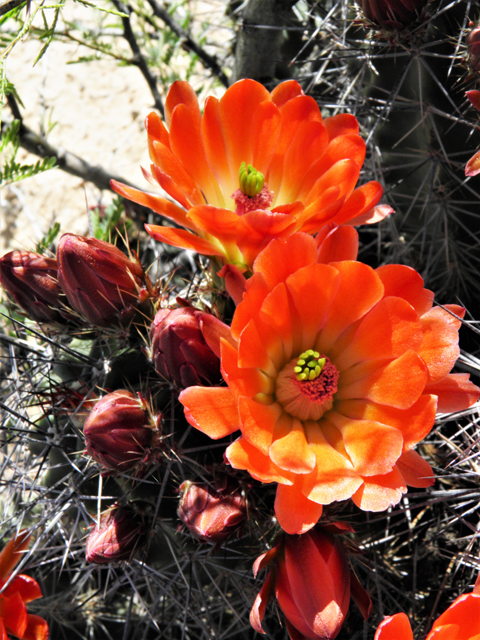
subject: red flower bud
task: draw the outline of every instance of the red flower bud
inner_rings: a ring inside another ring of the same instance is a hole
[[[86,452],[98,462],[108,469],[124,472],[140,468],[148,460],[153,439],[156,432],[156,425],[148,411],[148,406],[144,399],[126,390],[118,390],[103,397],[97,404],[86,420],[83,427],[86,444]]]
[[[112,244],[93,238],[82,237],[72,234],[64,234],[60,240],[57,250],[58,270],[58,279],[72,307],[92,323],[101,326],[106,326],[116,321],[122,324],[128,323],[134,315],[134,309],[145,300],[146,278],[142,267],[137,257],[130,258]]]
[[[57,279],[57,261],[32,252],[18,250],[9,252],[0,259],[0,282],[5,289],[33,320],[40,322],[64,322],[65,318],[61,315],[60,311],[67,301]]]
[[[239,487],[235,487],[231,481],[221,480],[216,482],[214,487],[204,484],[196,485],[188,481],[182,483],[180,487],[181,494],[179,506],[177,512],[179,518],[196,538],[202,541],[214,543],[218,545],[225,541],[232,533],[238,529],[240,524],[246,518],[246,507],[245,500]]]
[[[361,5],[364,15],[367,19],[381,27],[388,30],[402,30],[418,19],[424,7],[427,3],[427,0],[358,0]]]
[[[230,333],[229,327],[213,316],[191,307],[186,307],[173,310],[162,309],[157,312],[151,327],[151,355],[153,363],[157,372],[178,387],[182,389],[191,386],[217,384],[221,379],[219,353],[220,337]]]
[[[471,71],[478,79],[480,76],[480,22],[468,32],[466,39],[468,62]]]
[[[284,535],[281,543],[258,558],[254,565],[254,574],[269,564],[273,565],[262,588],[255,601],[250,614],[250,622],[257,632],[264,633],[261,625],[270,593],[273,589],[280,608],[285,615],[287,629],[292,640],[302,638],[312,640],[331,640],[338,635],[348,612],[350,596],[354,597],[365,618],[369,614],[371,605],[369,597],[349,567],[346,552],[339,538],[331,533],[332,527],[323,527],[319,526],[301,535]],[[341,527],[337,527],[337,531],[341,532]]]
[[[88,536],[86,543],[86,560],[91,563],[102,564],[124,560],[130,560],[143,538],[144,528],[140,517],[129,507],[116,507],[101,514],[99,521]]]

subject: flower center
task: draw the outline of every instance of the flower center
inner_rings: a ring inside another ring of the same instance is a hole
[[[230,196],[234,199],[236,206],[236,214],[243,215],[248,212],[261,209],[264,210],[269,208],[273,201],[273,194],[268,189],[263,174],[255,169],[250,163],[247,167],[246,162],[242,162],[239,172],[239,188]]]
[[[333,407],[333,397],[337,390],[339,375],[338,370],[328,357],[312,350],[308,350],[286,365],[278,375],[276,383],[276,399],[283,407],[286,412],[301,420],[318,420]]]

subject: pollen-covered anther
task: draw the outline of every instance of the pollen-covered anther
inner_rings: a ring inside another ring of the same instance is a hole
[[[333,397],[337,390],[338,385],[339,373],[337,369],[327,356],[322,355],[315,351],[308,350],[285,366],[278,376],[276,388],[276,399],[289,414],[301,420],[318,420],[333,407]]]
[[[246,196],[253,197],[260,193],[263,187],[265,182],[263,174],[255,169],[250,163],[247,167],[246,162],[242,162],[239,171],[239,183],[240,189]]]
[[[265,182],[264,175],[250,164],[247,166],[245,162],[242,162],[239,172],[239,188],[230,196],[234,199],[236,206],[236,214],[243,215],[251,211],[268,209],[272,205],[273,199],[273,193],[269,191]]]

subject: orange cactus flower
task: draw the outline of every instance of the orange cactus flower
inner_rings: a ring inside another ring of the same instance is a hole
[[[259,252],[275,237],[287,237],[298,230],[314,234],[327,224],[355,224],[377,222],[393,211],[389,206],[378,204],[382,194],[382,186],[373,180],[355,189],[365,155],[365,144],[359,133],[359,124],[352,114],[340,114],[323,120],[315,99],[304,94],[299,84],[294,79],[281,83],[270,93],[259,82],[244,78],[232,85],[220,100],[209,96],[202,115],[194,90],[187,82],[178,81],[173,84],[166,99],[166,120],[169,131],[156,113],[151,113],[146,120],[152,175],[145,173],[148,180],[161,186],[178,204],[151,193],[146,193],[112,180],[112,187],[119,195],[152,209],[185,229],[145,225],[151,236],[162,242],[219,258],[225,262],[250,268]]]
[[[480,151],[477,151],[467,163],[465,170],[465,175],[468,177],[472,177],[478,175],[480,172]],[[470,90],[466,92],[466,95],[471,104],[480,112],[480,90]]]
[[[26,603],[42,597],[40,586],[34,579],[26,575],[17,575],[8,586],[4,587],[11,573],[22,556],[22,552],[27,548],[30,537],[26,531],[22,531],[16,537],[9,541],[0,554],[0,614],[0,640],[8,640],[8,634],[12,634],[21,640],[47,640],[49,633],[48,623],[39,616],[27,613]]]
[[[450,606],[434,623],[432,628],[425,640],[478,640],[480,636],[480,580],[477,579],[473,592],[461,595]],[[374,640],[414,640],[412,631],[408,617],[403,613],[399,613],[392,616],[386,617],[380,624],[376,632]]]
[[[257,257],[241,303],[235,311],[229,340],[221,340],[221,370],[228,387],[211,388],[189,387],[180,396],[188,422],[212,438],[222,438],[240,429],[243,435],[229,446],[225,456],[234,468],[247,470],[258,481],[278,484],[274,509],[279,523],[287,533],[302,533],[314,526],[322,513],[322,505],[351,498],[363,510],[380,511],[398,503],[407,486],[426,487],[433,483],[432,467],[412,448],[432,430],[437,409],[446,412],[467,408],[479,398],[480,390],[468,380],[468,374],[449,374],[459,354],[458,331],[464,310],[456,305],[432,308],[433,293],[423,288],[421,276],[408,266],[388,265],[375,269],[355,261],[358,237],[352,227],[339,227],[321,240],[302,233],[275,240]]]

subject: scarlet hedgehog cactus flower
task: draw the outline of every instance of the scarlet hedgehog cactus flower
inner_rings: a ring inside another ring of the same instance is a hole
[[[227,478],[220,478],[211,486],[205,483],[195,484],[189,481],[183,482],[180,486],[180,500],[177,512],[179,518],[196,538],[204,542],[210,542],[219,546],[240,527],[246,516],[246,503],[240,487]]]
[[[465,175],[468,177],[472,177],[478,175],[480,172],[480,151],[478,151],[468,162],[465,168]],[[466,92],[466,95],[471,104],[480,112],[480,90],[471,90]],[[479,35],[479,41],[478,46],[480,49],[480,28],[478,29]],[[480,51],[479,53],[479,59],[480,57]],[[479,64],[480,66],[480,59]]]
[[[314,99],[304,94],[299,84],[294,79],[281,83],[270,93],[259,83],[250,79],[242,79],[232,85],[220,100],[209,96],[202,115],[194,90],[187,82],[177,81],[171,86],[165,105],[168,130],[156,113],[151,113],[146,120],[152,174],[144,173],[149,181],[160,185],[178,204],[152,193],[143,192],[112,180],[112,188],[121,196],[146,206],[185,229],[146,224],[147,232],[156,239],[167,244],[192,250],[249,269],[259,252],[274,238],[287,236],[299,230],[314,234],[327,225],[374,223],[393,211],[390,207],[378,204],[382,194],[382,186],[373,180],[355,189],[365,156],[365,144],[359,134],[359,125],[354,115],[342,114],[324,119]]]
[[[265,582],[256,598],[250,613],[250,621],[256,632],[263,633],[262,622],[271,592],[274,591],[279,606],[286,618],[286,626],[291,640],[332,640],[338,635],[349,610],[350,596],[354,599],[366,620],[371,610],[370,598],[349,566],[347,556],[341,540],[336,534],[352,530],[349,526],[342,523],[331,523],[330,525],[318,526],[303,535],[285,535],[275,547],[258,557],[254,564],[254,575],[268,565],[269,569]]]
[[[221,380],[219,352],[220,337],[229,334],[230,328],[212,315],[188,306],[175,309],[160,309],[157,313],[150,329],[151,343],[150,353],[155,369],[160,375],[180,389],[195,385],[203,385],[218,384]]]
[[[456,599],[440,617],[435,621],[431,630],[425,640],[477,640],[480,636],[480,580],[478,577],[473,592],[462,595]],[[409,620],[406,614],[400,613],[387,617],[380,623],[373,640],[414,640]]]
[[[243,298],[234,315],[229,340],[222,339],[221,366],[226,388],[189,387],[179,395],[188,422],[215,440],[241,430],[241,436],[226,449],[226,458],[234,468],[247,470],[257,481],[278,483],[274,508],[279,524],[290,534],[304,533],[317,523],[324,505],[351,498],[362,510],[381,511],[398,502],[408,486],[427,487],[433,483],[432,468],[413,448],[431,431],[437,410],[446,412],[464,409],[478,400],[480,390],[468,380],[468,374],[449,374],[459,354],[458,331],[464,310],[460,306],[432,307],[433,294],[424,288],[420,275],[408,266],[388,265],[375,269],[356,261],[358,236],[353,228],[341,227],[317,241],[303,232],[273,241],[257,258]]]
[[[145,529],[141,518],[134,510],[129,507],[116,506],[100,515],[99,521],[94,527],[88,536],[86,543],[86,559],[88,563],[105,564],[121,561],[129,561],[133,556],[143,540]]]
[[[134,471],[141,472],[152,456],[152,449],[156,446],[159,435],[158,428],[161,416],[153,417],[144,398],[127,390],[118,390],[104,396],[97,403],[85,421],[83,428],[86,446],[86,453],[105,467],[109,471],[130,472]]]
[[[131,321],[135,313],[135,309],[144,303],[142,311],[148,313],[148,304],[150,284],[135,253],[132,258],[127,257],[120,249],[110,243],[93,238],[80,236],[73,234],[63,234],[57,248],[58,280],[72,307],[94,325],[108,326],[115,322],[125,324]]]
[[[30,537],[27,531],[21,531],[16,537],[9,541],[0,553],[0,604],[0,639],[8,640],[8,634],[12,634],[21,640],[47,640],[49,633],[48,623],[44,619],[37,615],[27,613],[26,603],[42,597],[42,593],[39,585],[34,579],[26,575],[17,575],[4,590],[3,589],[17,563],[21,560],[22,552],[28,547]]]
[[[67,300],[57,280],[57,261],[34,252],[15,250],[4,255],[0,260],[0,283],[14,299],[27,313],[29,317],[38,322],[65,322],[67,316],[62,311],[67,304]]]

